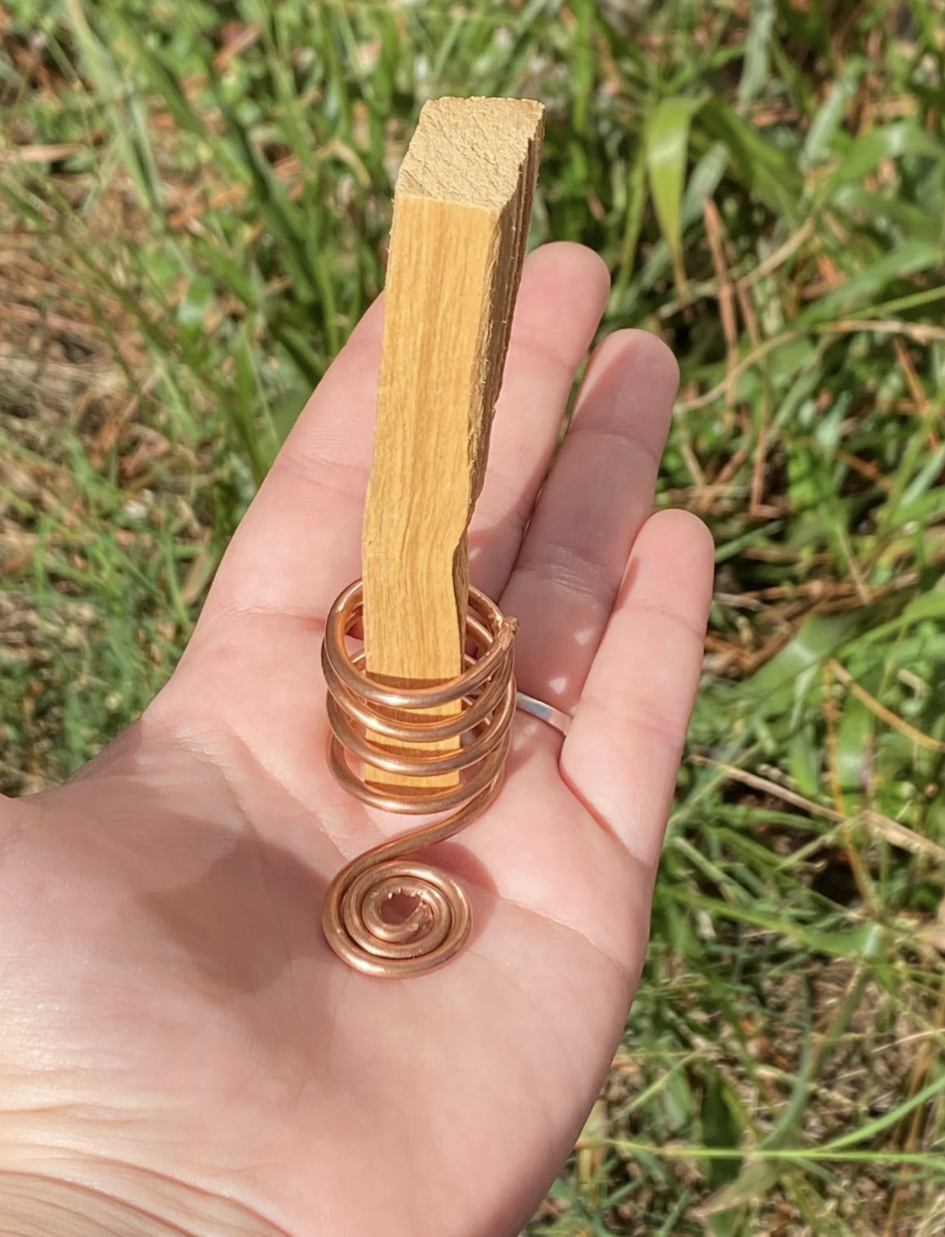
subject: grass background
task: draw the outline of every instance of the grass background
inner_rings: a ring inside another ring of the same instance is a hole
[[[173,668],[226,543],[304,400],[382,281],[393,178],[422,101],[437,94],[524,94],[545,101],[548,123],[532,240],[576,238],[601,251],[614,275],[605,329],[634,324],[659,332],[679,353],[684,379],[657,502],[697,510],[717,537],[718,576],[703,682],[659,881],[647,975],[611,1076],[572,1159],[527,1232],[537,1235],[926,1235],[945,1232],[945,778],[945,510],[943,221],[945,217],[945,7],[940,0],[668,0],[525,0],[372,4],[258,0],[18,0],[0,5],[0,789],[25,794],[69,774],[140,711]]]

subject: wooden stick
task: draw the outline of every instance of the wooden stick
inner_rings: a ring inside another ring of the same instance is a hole
[[[363,529],[364,631],[367,672],[387,683],[420,685],[446,682],[462,672],[468,580],[467,528],[483,482],[491,423],[502,375],[523,259],[543,126],[543,107],[535,101],[443,98],[426,104],[402,165],[395,193],[375,445]],[[409,786],[402,777],[370,770],[373,784]],[[429,780],[439,786],[456,783],[457,774]]]

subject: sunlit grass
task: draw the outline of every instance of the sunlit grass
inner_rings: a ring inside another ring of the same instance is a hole
[[[599,250],[614,274],[606,325],[656,329],[677,350],[684,378],[658,500],[699,512],[716,534],[719,567],[704,679],[656,896],[649,968],[621,1053],[575,1157],[530,1230],[536,1234],[937,1234],[945,1222],[944,1146],[945,624],[945,435],[943,47],[940,4],[649,3],[645,0],[398,5],[120,0],[20,0],[0,20],[0,290],[5,304],[0,359],[0,784],[16,794],[67,775],[136,714],[174,667],[225,544],[308,393],[382,282],[393,174],[423,99],[443,93],[528,94],[546,102],[548,124],[531,240],[576,238]]]

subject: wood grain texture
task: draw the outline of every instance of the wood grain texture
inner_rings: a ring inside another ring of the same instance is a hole
[[[395,193],[375,442],[363,531],[364,631],[367,671],[389,683],[439,683],[462,672],[468,574],[467,529],[484,477],[492,417],[500,386],[524,254],[543,125],[543,106],[531,100],[446,98],[426,103],[400,171]],[[389,785],[398,778],[372,773],[372,781]]]

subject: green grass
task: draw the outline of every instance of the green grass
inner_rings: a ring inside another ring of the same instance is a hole
[[[656,329],[679,353],[684,378],[658,501],[699,511],[717,537],[718,577],[704,677],[655,903],[653,948],[622,1051],[574,1158],[528,1232],[540,1235],[938,1234],[945,1225],[945,911],[945,480],[943,276],[945,53],[942,0],[905,3],[590,0],[410,5],[178,0],[17,0],[0,10],[0,292],[6,307],[0,340],[0,788],[21,794],[69,774],[140,710],[176,663],[224,546],[306,396],[382,281],[392,173],[424,98],[445,93],[528,94],[548,104],[548,125],[532,240],[578,238],[604,254],[615,280],[606,325]]]

